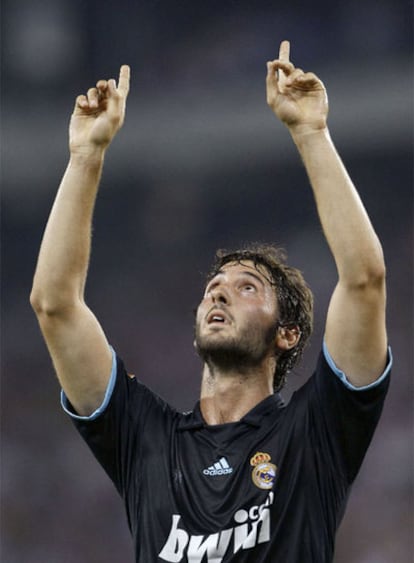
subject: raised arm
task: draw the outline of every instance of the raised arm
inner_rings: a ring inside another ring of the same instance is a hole
[[[84,292],[90,253],[92,216],[106,149],[124,121],[125,107],[129,86],[129,66],[121,67],[118,85],[113,79],[100,81],[84,95],[78,96],[70,122],[69,135],[70,159],[55,200],[42,241],[30,299],[62,387],[79,415],[89,415],[102,403],[111,369],[111,353],[105,335],[97,320],[84,301]]]
[[[327,126],[328,102],[324,84],[312,73],[304,72],[293,65],[289,55],[289,42],[285,41],[281,44],[279,58],[268,63],[267,86],[267,102],[277,116],[288,128],[303,160],[313,191],[321,224],[326,238],[335,260],[339,279],[331,299],[327,316],[325,338],[329,352],[336,364],[355,386],[364,386],[375,380],[382,372],[386,364],[387,342],[385,323],[385,267],[381,246],[358,194],[333,144]]]

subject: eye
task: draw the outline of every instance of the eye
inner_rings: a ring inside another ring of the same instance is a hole
[[[246,283],[242,285],[242,290],[247,292],[249,293],[253,293],[257,291],[257,290],[256,286],[250,283]]]

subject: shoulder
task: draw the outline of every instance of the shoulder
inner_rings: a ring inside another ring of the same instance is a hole
[[[154,423],[154,417],[160,419],[177,417],[179,413],[154,391],[126,368],[123,360],[112,348],[112,369],[102,404],[89,416],[78,416],[62,391],[62,407],[71,417],[77,425],[83,426],[95,423],[99,425],[103,422],[107,423],[110,420],[123,420],[141,425],[146,423],[147,419]]]
[[[389,347],[387,365],[382,374],[371,384],[361,387],[357,387],[352,384],[345,373],[338,368],[330,355],[325,342],[319,354],[313,374],[309,378],[292,396],[289,406],[306,409],[313,404],[319,408],[325,408],[334,411],[337,403],[352,405],[357,410],[378,404],[382,405],[389,387],[392,362],[392,353]]]

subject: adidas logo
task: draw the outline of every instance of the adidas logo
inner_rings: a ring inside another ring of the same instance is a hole
[[[203,470],[203,474],[209,476],[217,476],[222,475],[229,474],[233,472],[233,468],[230,466],[225,457],[223,457],[213,465]]]

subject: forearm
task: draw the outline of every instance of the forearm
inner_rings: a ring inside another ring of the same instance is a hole
[[[323,129],[311,132],[304,130],[297,129],[290,132],[298,149],[306,169],[313,191],[321,224],[328,243],[334,257],[339,274],[340,280],[351,285],[362,285],[371,280],[382,278],[384,274],[384,264],[381,246],[366,211],[354,186],[334,146],[327,129]]]
[[[34,307],[41,310],[52,312],[70,306],[78,299],[83,299],[83,294],[90,255],[92,218],[105,152],[101,149],[96,149],[91,154],[72,154],[60,186],[44,233],[35,274],[31,300]]]

